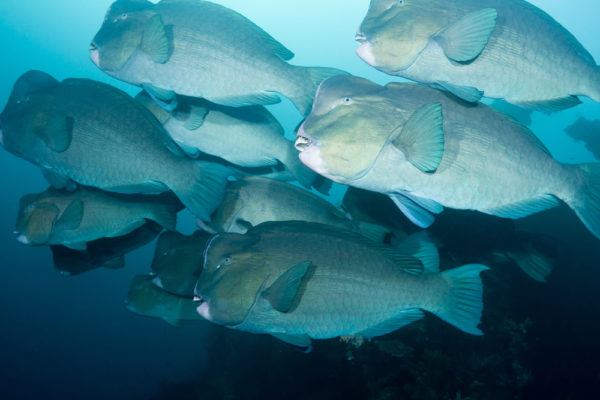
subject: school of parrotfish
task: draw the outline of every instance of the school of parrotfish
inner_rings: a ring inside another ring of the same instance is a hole
[[[16,82],[0,118],[0,142],[7,151],[40,167],[51,188],[21,198],[15,232],[20,243],[51,246],[56,269],[69,276],[100,267],[121,268],[124,254],[159,237],[150,274],[135,277],[125,305],[134,312],[178,324],[185,320],[205,320],[234,329],[275,337],[303,351],[311,350],[311,340],[353,336],[367,338],[387,334],[424,317],[427,311],[468,334],[479,335],[483,306],[482,263],[441,270],[437,245],[445,245],[433,230],[407,234],[392,214],[382,221],[370,218],[364,205],[375,207],[377,193],[386,196],[418,228],[429,228],[444,207],[475,211],[514,220],[566,203],[593,235],[600,238],[600,164],[561,165],[520,119],[479,102],[482,97],[505,100],[505,109],[528,118],[527,109],[556,111],[580,104],[579,95],[600,102],[600,68],[576,38],[545,12],[523,0],[373,0],[356,34],[358,56],[378,70],[415,81],[380,85],[333,68],[295,66],[288,62],[295,54],[237,11],[203,0],[117,0],[112,4],[90,46],[91,61],[106,74],[143,89],[135,98],[107,84],[77,77],[60,82],[42,71],[26,71]],[[523,238],[503,249],[484,249],[492,255],[502,254],[533,278],[543,282],[552,269],[552,261]],[[286,138],[281,123],[263,106],[280,102],[285,95],[305,118],[298,128],[295,143]],[[197,218],[200,229],[188,237],[176,231],[177,213],[186,207]],[[334,205],[326,196],[332,181],[349,187],[342,206]],[[480,262],[495,263],[484,256]]]

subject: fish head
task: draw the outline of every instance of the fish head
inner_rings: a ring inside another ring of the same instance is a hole
[[[19,235],[18,238],[19,242],[26,244],[39,245],[43,245],[48,243],[51,237],[53,229],[60,211],[56,205],[39,199],[39,195],[24,195],[20,201],[15,233]]]
[[[146,316],[161,318],[169,317],[169,294],[164,291],[153,283],[153,276],[149,275],[136,275],[133,279],[127,296],[125,300],[125,304],[127,309],[135,313]]]
[[[214,236],[206,246],[204,258],[204,267],[195,289],[195,295],[204,302],[198,306],[198,313],[207,319],[215,323],[228,326],[238,325],[243,322],[255,302],[265,278],[260,270],[266,263],[265,256],[251,247],[260,239],[255,235],[243,235],[231,233],[222,233]]]
[[[301,161],[316,172],[339,183],[348,183],[363,176],[369,171],[389,136],[389,128],[386,114],[391,107],[379,93],[385,88],[362,78],[347,76],[336,76],[326,80],[320,85],[311,114],[306,119],[297,132],[296,147],[300,152],[299,156]]]
[[[47,125],[55,120],[56,110],[56,99],[51,90],[58,86],[59,82],[49,75],[39,71],[28,71],[17,80],[6,105],[0,116],[0,124],[2,132],[1,144],[8,151],[23,158],[27,152],[32,150],[36,145],[41,143],[43,137],[48,133]]]
[[[121,70],[142,44],[142,39],[150,21],[158,15],[152,11],[153,4],[144,0],[118,0],[112,4],[107,13],[100,29],[96,34],[90,45],[90,56],[93,62],[101,69],[109,73],[115,73]]]
[[[425,48],[432,37],[439,32],[445,21],[444,14],[428,0],[372,0],[369,9],[356,34],[355,39],[360,45],[356,51],[360,58],[370,65],[390,74],[397,74],[411,65]]]
[[[225,195],[221,204],[212,220],[211,226],[218,231],[234,233],[244,233],[248,230],[247,227],[239,223],[239,219],[243,217],[244,212],[251,206],[251,200],[246,189],[247,184],[245,180],[242,179],[228,183]]]

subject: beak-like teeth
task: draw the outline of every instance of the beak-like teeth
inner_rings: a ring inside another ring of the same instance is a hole
[[[193,297],[193,301],[196,302],[201,302],[203,300],[201,296],[196,295]]]
[[[357,32],[355,36],[355,41],[362,44],[363,43],[367,41],[367,39],[366,37],[363,33]]]
[[[97,50],[97,45],[96,47],[95,43],[92,42],[89,47],[89,51],[92,52],[96,50]]]
[[[311,145],[312,141],[308,138],[303,136],[297,136],[295,143],[295,147],[298,151],[302,151]]]

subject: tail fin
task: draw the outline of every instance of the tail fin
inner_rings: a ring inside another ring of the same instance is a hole
[[[488,270],[488,267],[478,264],[470,264],[442,272],[441,277],[445,279],[448,286],[448,290],[446,294],[441,300],[440,304],[434,309],[429,310],[445,321],[466,332],[475,335],[483,335],[482,331],[477,326],[479,325],[483,308],[483,302],[482,298],[483,290],[481,279],[479,275],[482,271]]]
[[[178,208],[175,204],[173,205],[164,204],[156,203],[152,208],[147,218],[155,222],[160,225],[164,228],[170,231],[175,231],[177,222],[177,216]]]
[[[306,116],[310,113],[317,90],[322,81],[330,77],[337,75],[348,75],[347,72],[334,68],[312,67],[297,67],[304,76],[294,93],[292,93],[288,96],[301,113]]]
[[[293,174],[296,180],[302,185],[310,189],[315,182],[318,176],[315,172],[310,169],[301,162],[298,156],[298,152],[291,143],[290,144],[285,155],[285,159],[281,160],[289,171]]]
[[[550,258],[540,252],[530,245],[523,251],[510,250],[506,252],[506,256],[511,260],[525,273],[530,277],[540,283],[545,283],[547,278],[552,272],[554,268],[554,261]]]
[[[185,160],[192,166],[190,174],[181,173],[176,182],[169,186],[170,188],[190,211],[194,215],[204,221],[210,221],[210,216],[220,204],[224,196],[228,176],[233,174],[234,170],[225,166],[214,163],[201,161],[195,162]]]
[[[591,163],[589,164],[581,164],[579,167],[581,186],[569,204],[573,209],[583,223],[591,232],[595,236],[600,239],[600,163]]]

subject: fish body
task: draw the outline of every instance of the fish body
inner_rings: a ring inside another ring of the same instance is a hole
[[[39,166],[51,176],[64,178],[80,184],[111,191],[129,193],[158,193],[172,190],[189,209],[200,218],[208,220],[210,214],[218,204],[230,170],[214,163],[196,161],[185,158],[153,115],[124,92],[105,84],[87,79],[67,79],[61,82],[40,71],[28,71],[17,81],[5,110],[0,115],[0,122],[2,126],[2,143],[6,150]]]
[[[126,235],[113,238],[103,238],[87,243],[86,250],[76,250],[60,245],[54,245],[50,246],[52,253],[54,268],[63,275],[69,276],[81,274],[100,267],[116,269],[124,267],[125,263],[124,255],[147,244],[155,239],[158,234],[163,230],[163,227],[151,221],[149,221],[141,227]]]
[[[211,227],[218,232],[244,233],[251,227],[270,221],[300,220],[330,225],[351,230],[357,229],[356,224],[340,210],[326,200],[296,186],[275,180],[259,177],[247,177],[228,184],[223,202],[216,212],[211,223]]]
[[[369,64],[386,73],[406,78],[447,90],[468,101],[476,101],[483,96],[502,99],[518,105],[544,110],[559,110],[579,104],[578,95],[584,95],[600,103],[600,69],[590,54],[573,35],[545,12],[523,0],[465,0],[458,2],[439,0],[372,0],[369,10],[358,31],[356,38],[361,45],[357,50],[358,55]]]
[[[182,95],[205,98],[216,103],[233,106],[243,106],[257,104],[273,104],[280,101],[278,93],[290,98],[303,115],[308,113],[316,88],[323,78],[344,72],[333,69],[299,67],[286,63],[295,55],[262,29],[240,14],[223,6],[206,1],[184,0],[163,0],[155,5],[149,2],[118,0],[108,10],[104,23],[91,44],[91,58],[103,71],[116,78],[145,88],[156,97],[170,101],[175,93]]]
[[[482,309],[480,272],[487,268],[479,265],[466,266],[446,272],[428,271],[423,274],[423,266],[416,258],[399,254],[353,233],[324,225],[303,222],[264,223],[244,234],[220,234],[214,237],[207,248],[204,268],[195,290],[204,301],[198,308],[198,312],[209,320],[228,327],[255,333],[268,333],[296,346],[306,348],[310,346],[310,338],[322,339],[345,335],[372,337],[388,333],[424,316],[421,310],[427,310],[465,331],[474,334],[482,334],[477,327]]]
[[[169,196],[127,195],[105,192],[92,188],[79,187],[75,192],[67,192],[50,187],[45,192],[27,195],[21,198],[16,226],[16,230],[20,235],[18,240],[25,244],[40,245],[62,245],[77,249],[85,249],[85,243],[102,238],[112,238],[126,235],[145,224],[149,219],[170,230],[174,230],[176,226],[177,214],[181,207],[177,200]]]
[[[178,95],[178,106],[173,112],[169,113],[160,108],[144,91],[137,98],[157,116],[173,140],[190,156],[195,158],[204,153],[215,156],[242,167],[276,167],[280,163],[286,167],[300,183],[309,188],[318,176],[301,163],[293,143],[285,138],[284,129],[268,110],[262,106],[234,107],[221,106],[203,99],[188,98]]]
[[[313,111],[299,130],[297,141],[301,160],[317,172],[337,182],[389,195],[409,219],[421,227],[428,227],[433,221],[433,214],[440,213],[444,207],[477,210],[505,218],[518,218],[556,206],[561,199],[571,206],[591,232],[600,237],[600,189],[598,164],[567,165],[558,163],[530,130],[481,103],[473,105],[459,101],[441,91],[409,83],[391,83],[383,87],[356,77],[336,77],[325,81],[320,87]]]
[[[153,283],[168,293],[190,298],[194,297],[194,287],[202,270],[204,252],[207,242],[211,235],[202,231],[197,231],[188,236],[176,232],[168,231],[160,235],[157,241],[153,260],[151,266],[152,272],[155,276]]]
[[[196,311],[197,304],[193,299],[175,295],[167,292],[156,286],[153,282],[154,277],[150,275],[137,275],[133,278],[129,293],[125,301],[126,308],[131,311],[141,315],[161,319],[173,326],[180,326],[185,320],[203,320]]]

